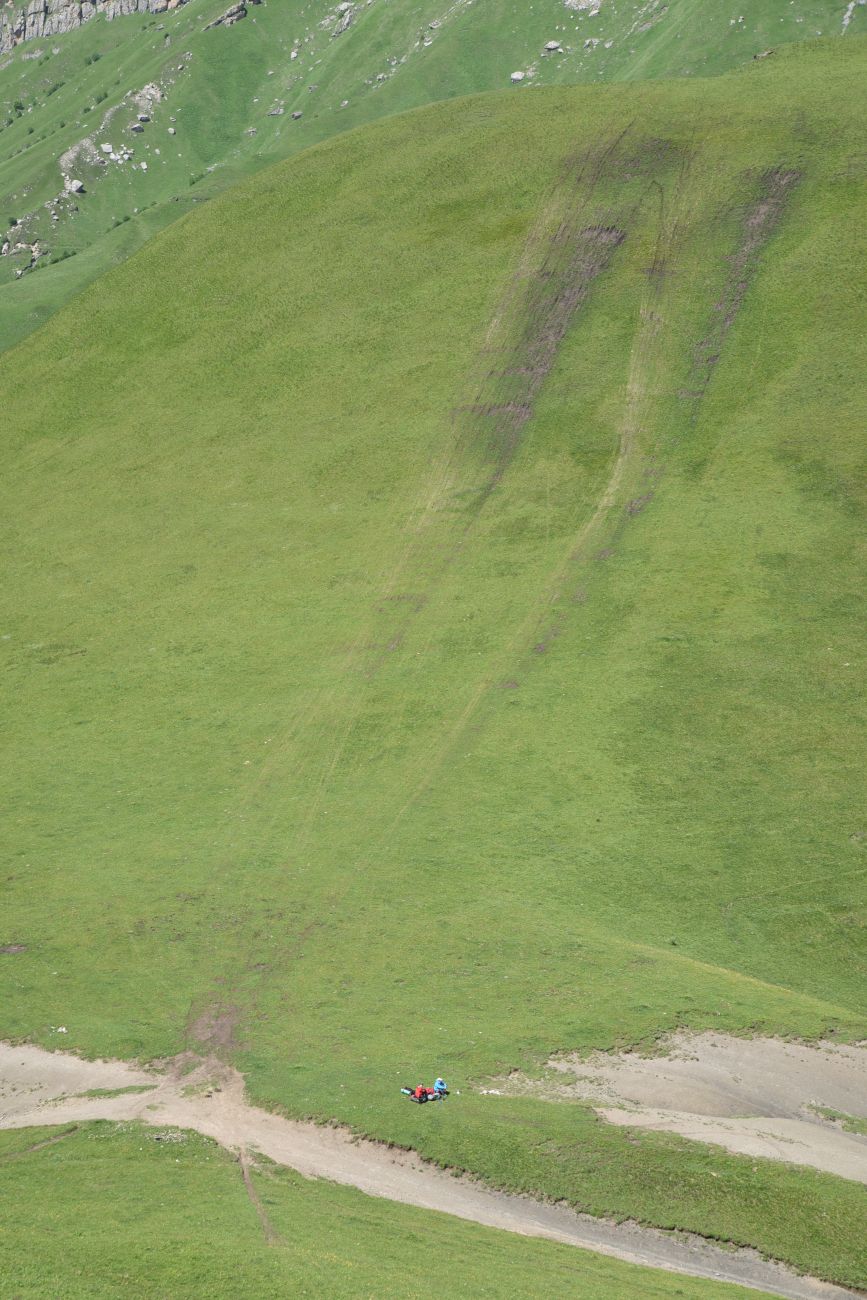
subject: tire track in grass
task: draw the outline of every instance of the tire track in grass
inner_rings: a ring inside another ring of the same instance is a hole
[[[614,223],[582,222],[606,170],[630,129],[629,125],[600,151],[567,161],[542,214],[528,237],[517,269],[496,312],[473,380],[474,394],[468,405],[452,410],[453,437],[436,465],[421,509],[409,527],[403,551],[385,581],[374,612],[379,613],[396,598],[398,585],[415,566],[424,580],[411,582],[413,596],[396,622],[376,633],[377,650],[364,651],[366,637],[357,639],[348,654],[341,674],[374,678],[391,654],[404,640],[416,618],[459,557],[492,491],[502,480],[514,458],[536,400],[575,315],[626,234]],[[297,852],[303,855],[329,783],[342,758],[363,704],[355,691],[331,755],[323,770],[303,823]],[[472,502],[454,528],[448,528],[433,565],[429,569],[430,543],[427,532],[458,494],[471,494]],[[329,696],[330,705],[345,691],[344,681],[339,679]],[[311,708],[311,715],[321,710],[321,701]]]
[[[606,520],[626,476],[641,421],[648,363],[659,327],[658,304],[679,223],[667,216],[664,193],[656,175],[661,160],[666,169],[671,159],[665,142],[645,142],[623,157],[618,153],[632,126],[628,126],[602,149],[566,164],[526,243],[519,263],[496,312],[475,371],[473,400],[452,412],[454,435],[436,467],[424,501],[376,606],[378,614],[398,595],[398,585],[413,568],[422,570],[427,582],[412,582],[413,600],[399,603],[402,616],[377,638],[378,649],[366,650],[363,635],[349,649],[341,675],[327,693],[316,696],[293,735],[270,759],[272,771],[309,726],[338,713],[341,696],[345,705],[334,742],[322,766],[290,850],[295,861],[302,861],[321,816],[326,797],[364,708],[363,693],[356,688],[347,696],[347,683],[375,679],[390,654],[381,645],[398,647],[419,613],[461,555],[491,495],[511,466],[539,395],[573,321],[644,205],[655,196],[659,205],[655,248],[646,281],[628,380],[625,411],[611,474],[590,518],[582,524],[541,595],[535,599],[505,648],[508,656],[519,652],[557,597],[583,547]],[[328,897],[329,908],[339,907],[363,870],[431,782],[465,732],[494,684],[486,677],[476,684],[460,713],[450,722],[444,741],[424,757],[425,769],[405,800],[348,866],[347,877]],[[431,565],[429,531],[459,490],[471,500],[455,523],[447,519],[438,554]],[[688,164],[683,156],[675,184],[675,210],[685,187]],[[622,198],[618,205],[597,196],[601,182],[608,182]],[[294,936],[288,939],[281,963],[284,967],[299,947]],[[256,969],[254,951],[242,970],[246,976]],[[280,814],[275,812],[259,832],[264,836]],[[260,776],[256,789],[260,792],[270,773]],[[628,189],[637,167],[639,183]]]
[[[677,393],[685,409],[684,431],[672,446],[695,427],[727,338],[739,315],[746,297],[759,268],[761,253],[781,222],[790,199],[801,179],[801,172],[781,166],[768,169],[761,175],[754,197],[746,206],[735,250],[729,257],[729,271],[702,336],[694,348],[686,383]]]
[[[274,1227],[260,1198],[251,1176],[251,1163],[249,1153],[245,1147],[241,1146],[238,1155],[238,1163],[240,1167],[245,1190],[261,1224],[265,1240],[268,1245],[283,1245],[283,1239]]]
[[[576,568],[596,558],[597,536],[619,500],[633,490],[629,478],[637,479],[640,466],[637,456],[654,362],[654,345],[665,325],[664,290],[684,226],[688,161],[685,157],[668,215],[661,189],[656,245],[640,310],[631,354],[618,449],[609,477],[591,517],[577,530],[543,593],[509,642],[508,655],[517,654],[516,671],[530,671],[538,664],[537,653],[559,635],[568,613],[557,613],[546,619],[546,610],[561,603],[569,610]],[[777,168],[763,173],[755,198],[746,206],[742,228],[720,298],[693,355],[693,367],[702,367],[702,386],[687,414],[687,432],[697,422],[699,405],[709,385],[724,342],[742,306],[764,245],[779,224],[791,191],[801,178],[795,172]],[[481,680],[404,804],[354,867],[356,878],[371,861],[464,741],[476,715],[502,685],[502,680]],[[615,537],[642,508],[647,497],[636,502],[626,502],[615,523]],[[642,475],[656,480],[665,470],[651,450]],[[725,967],[702,963],[703,968],[749,980],[749,976]],[[355,883],[352,879],[335,900],[344,904]],[[666,442],[674,447],[686,434],[682,431]],[[715,351],[709,344],[712,338],[719,340]]]
[[[666,277],[682,227],[681,208],[690,164],[683,158],[669,215],[663,190],[658,186],[643,192],[641,202],[654,193],[658,203],[656,239],[640,307],[629,368],[617,451],[604,489],[591,514],[573,534],[550,579],[512,635],[506,648],[507,659],[520,654],[522,666],[529,667],[534,655],[534,630],[574,583],[575,565],[588,559],[592,540],[605,524],[625,485],[637,471],[636,452],[643,426],[656,345],[663,322],[661,305]],[[484,368],[480,389],[492,384],[500,371],[520,371],[535,395],[550,370],[569,324],[588,289],[588,242],[595,245],[599,226],[578,228],[570,242],[563,213],[558,212],[550,240],[563,267],[559,283],[551,291],[552,261],[546,257],[532,280],[544,276],[546,291],[537,296],[533,284],[528,295],[537,307],[535,318],[542,328],[530,333],[524,316],[517,315],[522,333],[516,343],[515,330],[503,325],[504,307],[497,328],[504,331],[506,347],[492,348],[489,337],[486,354],[496,360]],[[501,684],[487,675],[476,684],[459,715],[452,721],[441,744],[425,756],[425,769],[402,804],[347,867],[343,878],[326,900],[332,910],[345,906],[346,900],[376,856],[461,743],[483,704]],[[475,509],[445,557],[436,577],[443,578],[460,553],[460,546],[486,503],[493,480],[500,478],[517,451],[517,440],[524,427],[526,402],[502,403],[493,412],[486,403],[473,404],[460,436],[481,454],[488,473]],[[357,705],[344,722],[339,742],[317,788],[316,813],[324,800],[328,782],[338,766],[361,709]],[[603,266],[622,239],[609,236],[610,226],[603,226],[601,241]],[[301,944],[293,936],[285,946],[281,966],[290,965]],[[296,854],[301,857],[316,822],[311,814]],[[513,283],[509,290],[513,312],[520,313],[522,296]],[[590,255],[591,282],[598,273],[595,248]],[[562,285],[573,274],[580,283]],[[550,204],[544,219],[551,223]],[[547,635],[556,635],[560,625]]]
[[[486,502],[514,458],[536,397],[576,311],[623,236],[613,222],[580,222],[625,135],[625,130],[590,163],[570,160],[525,245],[520,262],[488,332],[477,377],[476,400],[454,413],[455,436],[436,466],[422,507],[409,527],[406,544],[383,589],[376,612],[398,597],[397,585],[429,549],[425,533],[458,489],[459,467],[474,458],[482,470],[471,489],[475,499],[457,528],[448,528],[437,563],[425,567],[428,584],[399,606],[409,606],[390,630],[389,645],[397,646],[432,593],[455,563]],[[566,601],[577,563],[588,562],[591,543],[604,524],[635,467],[634,450],[641,433],[655,341],[664,320],[660,310],[668,274],[681,231],[689,165],[684,156],[669,207],[659,181],[652,181],[659,199],[657,237],[633,344],[618,450],[608,481],[591,517],[578,530],[547,585],[509,641],[506,655],[521,654],[520,669],[530,670],[535,655],[560,633],[565,615],[558,612],[546,620],[546,611]],[[739,312],[764,244],[778,223],[798,173],[775,168],[761,178],[758,196],[747,208],[742,231],[716,312],[694,354],[694,368],[701,368],[701,391],[689,394],[696,406],[703,398],[725,338]],[[291,736],[271,758],[271,770],[316,718],[335,714],[342,694],[346,705],[335,741],[322,767],[292,850],[299,861],[309,844],[334,775],[339,768],[364,705],[357,690],[346,700],[346,677],[373,679],[387,659],[388,651],[369,648],[361,635],[348,651],[341,676],[326,694],[318,694]],[[328,896],[332,908],[343,902],[358,876],[431,784],[499,683],[487,677],[479,681],[435,752],[425,755],[425,769],[396,813],[353,861],[346,884]],[[652,494],[630,504],[618,521],[618,531]],[[657,476],[663,469],[651,459],[644,474]],[[271,772],[263,772],[255,788],[260,791]],[[247,975],[256,969],[254,953],[246,965]],[[581,191],[589,165],[589,193]],[[511,384],[505,391],[495,386],[504,380]],[[720,341],[716,350],[708,342],[713,336]],[[689,415],[690,427],[698,416],[694,409]],[[293,936],[288,951],[299,948]],[[267,820],[274,827],[278,812]]]
[[[562,243],[563,226],[571,212],[574,221],[588,207],[603,173],[628,132],[629,125],[601,150],[567,160],[521,253],[519,263],[487,331],[485,346],[470,382],[478,394],[490,376],[489,355],[501,355],[514,345],[507,331],[516,328],[515,318],[525,301],[527,283],[550,272],[545,263],[556,240]],[[403,549],[385,577],[373,613],[381,615],[383,603],[411,604],[412,608],[392,627],[377,634],[387,644],[402,636],[428,596],[426,592],[442,578],[477,518],[464,520],[451,538],[446,538],[447,551],[410,602],[397,598],[396,588],[413,564],[419,565],[423,576],[430,553],[427,532],[457,492],[467,487],[467,456],[474,439],[456,410],[452,414],[453,437],[434,464],[425,493],[406,527]],[[357,636],[344,657],[341,679],[328,693],[316,695],[280,748],[271,752],[270,767],[278,766],[280,756],[344,688],[344,676],[354,673],[370,676],[383,661],[382,651],[374,651],[377,663],[364,663],[370,637],[367,630]],[[484,477],[471,489],[482,493],[491,471],[483,465]],[[505,468],[501,461],[494,470],[501,478]]]
[[[587,560],[587,544],[616,503],[632,453],[643,426],[643,406],[647,391],[654,341],[663,323],[661,289],[671,265],[681,220],[675,213],[670,230],[666,231],[662,196],[656,249],[648,275],[650,287],[642,304],[631,356],[619,450],[611,474],[593,514],[573,540],[569,556],[557,569],[542,604],[555,604],[562,598],[576,560]],[[796,170],[775,167],[762,174],[756,196],[746,208],[739,241],[730,261],[730,270],[703,336],[693,351],[690,391],[682,395],[688,402],[687,429],[693,428],[727,337],[738,316],[756,272],[762,250],[781,220],[787,203],[801,176]],[[440,762],[444,762],[479,703],[494,684],[480,685],[475,698],[466,708],[452,743],[445,747]],[[548,645],[561,631],[562,615],[545,624],[543,615],[541,638],[533,649]],[[646,498],[627,504],[627,514],[641,513]],[[529,617],[512,644],[527,639]],[[663,472],[663,467],[654,461],[652,472],[655,478]],[[682,191],[687,171],[682,168],[678,186]],[[526,654],[521,665],[526,668],[532,661]],[[418,794],[431,783],[428,779],[418,790]],[[674,445],[686,435],[682,434],[668,445]]]
[[[406,528],[403,548],[386,578],[372,612],[374,627],[357,634],[329,688],[316,693],[269,755],[236,811],[246,819],[244,846],[250,845],[250,831],[260,844],[268,841],[285,810],[279,798],[250,825],[249,810],[278,774],[297,789],[309,788],[301,817],[283,853],[291,863],[302,863],[322,817],[327,796],[368,703],[358,681],[374,681],[382,668],[461,555],[491,495],[513,461],[537,399],[567,333],[596,280],[609,263],[646,195],[646,182],[625,192],[622,178],[631,176],[631,154],[620,155],[632,123],[600,146],[566,160],[533,227],[486,334],[484,345],[470,376],[472,400],[451,412],[452,436],[434,466],[418,509]],[[211,990],[195,994],[187,1018],[187,1042],[202,1043],[189,1027],[203,1023],[213,1010],[218,1021],[227,1000],[235,1007],[243,1001],[253,1013],[264,972],[255,935],[245,961],[233,960]],[[295,928],[267,965],[290,966],[300,947]],[[305,754],[304,738],[335,726],[335,734],[323,753]],[[226,850],[220,875],[224,878],[233,871],[243,843],[240,830]],[[326,900],[336,908],[353,879],[352,872]],[[392,827],[388,825],[367,844],[367,861]],[[612,210],[610,195],[600,196],[601,185],[612,186],[622,201]],[[468,497],[456,519],[445,512]],[[377,629],[377,618],[400,611]],[[414,592],[411,601],[402,598],[407,583]],[[321,917],[323,904],[308,904]],[[211,878],[211,888],[219,887],[219,876]]]
[[[573,585],[576,565],[587,561],[591,542],[602,528],[615,505],[630,471],[634,471],[634,460],[644,426],[645,406],[650,389],[649,377],[653,368],[654,347],[665,321],[662,300],[667,272],[674,255],[682,221],[678,208],[683,199],[689,164],[685,160],[681,167],[670,220],[666,213],[663,191],[659,190],[659,213],[654,253],[636,324],[618,440],[618,449],[607,481],[591,515],[573,536],[554,568],[551,578],[509,641],[504,658],[518,656],[517,671],[529,668],[535,655],[561,632],[565,615],[557,614],[546,621],[546,611],[564,600],[567,589]],[[465,735],[473,717],[501,683],[482,678],[430,763],[429,767],[398,812],[382,838],[392,834],[403,817],[428,788]]]
[[[0,1155],[0,1161],[5,1162],[23,1158],[60,1142],[78,1132],[80,1126],[76,1124],[61,1133],[40,1141],[31,1144],[21,1150],[7,1153]],[[0,1117],[0,1127],[2,1127],[2,1117]]]
[[[515,454],[532,407],[572,320],[623,237],[618,227],[587,216],[602,181],[617,173],[617,154],[632,127],[630,123],[603,146],[567,160],[525,244],[516,269],[496,311],[472,377],[473,397],[465,408],[452,412],[453,436],[431,471],[427,489],[406,529],[403,549],[386,577],[373,611],[374,618],[394,607],[402,611],[394,622],[373,631],[377,648],[371,649],[368,628],[354,639],[332,686],[315,694],[268,756],[240,807],[251,807],[295,747],[294,778],[299,781],[304,770],[303,737],[339,714],[337,734],[321,766],[291,848],[294,857],[300,861],[308,845],[332,779],[341,762],[365,703],[355,683],[375,677],[391,653],[385,647],[398,645],[459,556],[494,486],[501,480]],[[461,490],[472,492],[475,505],[454,523],[447,521],[445,537],[432,564],[430,532]],[[498,374],[509,370],[526,370],[517,398],[498,403],[494,399]],[[266,839],[283,810],[259,820],[259,836]],[[398,586],[412,586],[412,599],[404,600]]]

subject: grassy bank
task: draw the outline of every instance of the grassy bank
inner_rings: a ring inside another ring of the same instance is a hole
[[[481,1228],[442,1215],[380,1201],[329,1183],[311,1182],[268,1165],[251,1170],[248,1192],[238,1162],[210,1141],[185,1133],[155,1131],[134,1125],[92,1124],[52,1143],[44,1129],[0,1134],[0,1163],[7,1192],[0,1215],[0,1267],[6,1286],[22,1300],[49,1295],[60,1300],[207,1295],[216,1299],[277,1294],[344,1297],[417,1297],[436,1293],[477,1298],[538,1294],[611,1300],[686,1298],[690,1300],[739,1300],[757,1292],[632,1266],[586,1252]]]

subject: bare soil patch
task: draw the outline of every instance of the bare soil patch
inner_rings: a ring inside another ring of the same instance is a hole
[[[511,317],[511,329],[499,329],[500,347],[491,350],[492,360],[474,401],[461,410],[465,420],[460,439],[466,446],[479,446],[493,466],[489,490],[502,478],[520,443],[522,431],[533,414],[537,399],[575,315],[587,296],[593,282],[607,266],[626,234],[618,225],[583,225],[584,209],[588,196],[582,191],[580,170],[570,185],[562,219],[549,238],[547,249],[535,273],[523,280],[520,296],[512,288],[499,314],[501,319]]]
[[[237,1047],[235,1032],[240,1014],[239,1009],[234,1006],[217,1005],[208,1008],[192,1020],[188,1025],[187,1036],[189,1040],[203,1047],[209,1054],[221,1055]]]
[[[713,316],[704,335],[693,349],[692,365],[687,384],[678,394],[688,406],[690,424],[695,422],[729,332],[738,316],[749,288],[758,270],[762,250],[779,225],[788,202],[801,179],[799,171],[775,167],[760,177],[755,195],[744,211],[736,247],[728,259],[729,267],[720,298],[714,305]]]
[[[764,1038],[742,1039],[711,1033],[695,1035],[680,1032],[664,1042],[665,1055],[643,1056],[633,1052],[612,1056],[599,1052],[584,1060],[572,1055],[549,1060],[544,1080],[533,1080],[516,1073],[488,1091],[535,1095],[563,1101],[591,1100],[604,1119],[616,1124],[674,1132],[691,1139],[720,1145],[733,1152],[806,1165],[867,1184],[867,1137],[843,1130],[820,1112],[825,1109],[857,1117],[867,1117],[867,1046],[824,1043],[809,1045]]]

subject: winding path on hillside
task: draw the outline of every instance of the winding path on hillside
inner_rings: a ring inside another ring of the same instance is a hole
[[[248,1104],[241,1074],[221,1063],[188,1057],[159,1072],[120,1062],[90,1061],[28,1045],[0,1044],[0,1129],[76,1124],[93,1120],[138,1121],[195,1130],[239,1155],[244,1170],[256,1151],[309,1177],[320,1177],[356,1187],[367,1194],[449,1214],[487,1226],[582,1247],[635,1264],[732,1283],[795,1300],[843,1300],[855,1293],[790,1271],[747,1250],[727,1250],[686,1234],[670,1235],[629,1223],[620,1224],[574,1213],[570,1209],[493,1191],[465,1177],[456,1177],[408,1153],[354,1137],[345,1130],[291,1121]],[[107,1091],[130,1088],[143,1090],[111,1096],[84,1096],[95,1089]]]

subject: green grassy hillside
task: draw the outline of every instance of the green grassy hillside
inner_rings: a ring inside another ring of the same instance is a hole
[[[225,0],[194,0],[175,13],[93,21],[72,35],[25,44],[0,63],[0,246],[23,247],[0,260],[0,348],[21,339],[73,294],[188,209],[269,163],[345,129],[408,108],[470,92],[509,87],[512,72],[524,73],[516,95],[535,85],[718,73],[792,40],[867,31],[867,9],[817,0],[763,0],[743,16],[692,0],[565,3],[561,0],[438,3],[432,0],[383,0],[355,9],[352,23],[341,33],[335,6],[291,0],[250,8],[248,19],[229,28],[202,29],[225,8]],[[64,177],[84,182],[87,192],[46,208],[64,189]],[[161,99],[137,103],[133,97],[149,85],[158,87]],[[138,136],[129,131],[144,106],[150,119]],[[111,144],[119,162],[102,153],[101,144]],[[28,270],[36,244],[38,274]],[[255,246],[258,232],[248,229],[245,237]],[[559,50],[544,53],[551,41],[561,41]]]
[[[865,120],[864,41],[806,46],[721,79],[482,96],[403,116],[335,139],[261,175],[175,225],[0,361],[5,424],[2,649],[6,679],[4,944],[0,1032],[83,1051],[123,1056],[217,1049],[245,1069],[254,1095],[293,1113],[335,1118],[519,1188],[751,1243],[826,1276],[865,1283],[863,1197],[856,1185],[603,1126],[582,1108],[476,1094],[487,1076],[534,1065],[554,1051],[646,1042],[676,1025],[796,1034],[864,1035],[862,584]],[[463,1095],[431,1115],[400,1103],[398,1084],[440,1070]]]
[[[441,1215],[373,1199],[337,1185],[309,1181],[267,1163],[251,1169],[249,1195],[238,1162],[214,1144],[193,1134],[159,1133],[134,1125],[100,1124],[69,1133],[26,1130],[0,1134],[0,1163],[6,1191],[0,1210],[0,1267],[6,1288],[20,1300],[98,1300],[133,1295],[144,1300],[199,1296],[217,1300],[280,1295],[413,1299],[433,1294],[491,1300],[513,1295],[558,1295],[574,1300],[755,1300],[756,1291],[631,1266],[591,1253],[474,1226]]]

